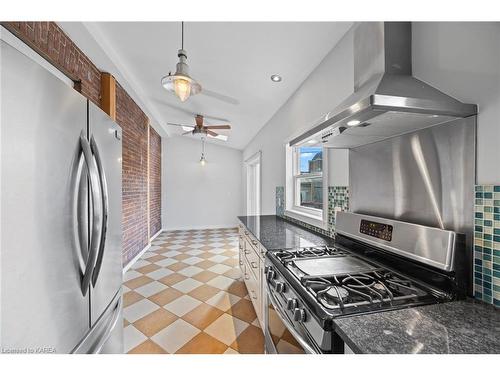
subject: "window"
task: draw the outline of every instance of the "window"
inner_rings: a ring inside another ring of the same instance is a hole
[[[294,149],[294,177],[295,199],[294,205],[311,209],[322,210],[323,204],[323,187],[322,164],[323,160],[322,153],[322,148],[318,147],[298,147]]]
[[[287,194],[286,214],[300,220],[319,227],[325,228],[327,224],[326,215],[327,208],[325,207],[326,197],[326,186],[327,186],[325,173],[326,167],[326,156],[323,151],[322,147],[316,145],[312,146],[287,147]]]

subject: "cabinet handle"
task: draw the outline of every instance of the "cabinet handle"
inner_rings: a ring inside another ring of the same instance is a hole
[[[242,266],[243,264],[243,262],[241,261],[239,261],[239,265]]]
[[[252,298],[256,300],[257,299],[256,294],[254,290],[252,290],[251,293],[253,294],[252,297]]]
[[[256,246],[258,243],[256,240],[252,240],[252,244]]]
[[[245,280],[249,280],[249,277],[247,273],[245,273]]]
[[[250,233],[248,231],[244,231],[245,235],[248,235]]]
[[[244,253],[246,255],[250,254],[250,251],[249,250],[245,250]]]
[[[258,268],[258,264],[257,266],[256,262],[251,262],[252,269],[253,268],[255,269]]]

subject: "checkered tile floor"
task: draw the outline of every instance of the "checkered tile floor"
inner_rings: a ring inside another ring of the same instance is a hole
[[[153,242],[150,250],[141,257],[124,276],[124,331],[125,353],[218,353],[264,353],[264,338],[238,266],[238,241],[237,228],[230,229],[175,231],[161,233]]]

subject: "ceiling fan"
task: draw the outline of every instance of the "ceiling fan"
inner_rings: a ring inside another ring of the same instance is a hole
[[[204,126],[204,116],[199,114],[195,115],[195,116],[195,121],[196,125],[192,125],[173,123],[168,122],[167,124],[169,125],[182,127],[185,132],[181,135],[199,135],[217,139],[227,141],[228,136],[223,134],[218,134],[212,130],[230,130],[231,126],[227,124],[219,125],[212,125]]]

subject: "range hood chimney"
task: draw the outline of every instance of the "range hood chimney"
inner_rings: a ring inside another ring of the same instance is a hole
[[[341,103],[337,108],[323,116],[311,130],[291,141],[291,145],[301,144],[308,139],[320,139],[326,147],[341,148],[352,148],[436,125],[456,119],[477,115],[477,106],[473,104],[465,104],[412,76],[412,22],[366,22],[355,25],[353,38],[354,46],[354,93]]]

